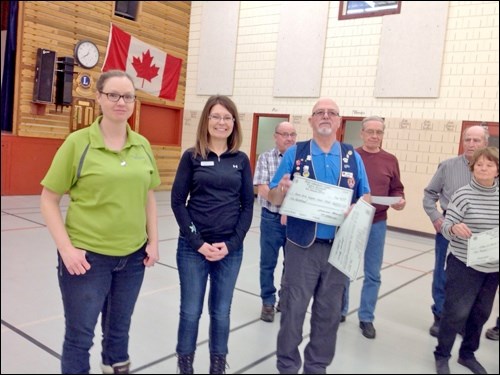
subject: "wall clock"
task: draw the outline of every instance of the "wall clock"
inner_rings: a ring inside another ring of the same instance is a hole
[[[95,43],[88,40],[84,40],[77,43],[75,47],[74,54],[76,60],[79,65],[83,67],[88,69],[92,68],[98,64],[99,58],[99,51]]]

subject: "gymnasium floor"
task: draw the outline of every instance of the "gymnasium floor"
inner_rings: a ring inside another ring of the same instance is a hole
[[[55,246],[43,222],[39,207],[39,196],[1,196],[1,241],[1,374],[37,373],[50,374],[61,372],[59,363],[64,329],[63,311],[56,275],[56,253]],[[351,284],[350,309],[347,321],[340,326],[335,358],[327,373],[347,374],[368,373],[435,373],[433,353],[437,340],[429,335],[428,330],[432,322],[431,305],[431,285],[433,262],[433,241],[429,238],[389,231],[387,236],[382,276],[382,284],[374,323],[377,330],[377,339],[369,340],[361,335],[356,312],[358,308],[362,274]],[[147,270],[145,279],[135,311],[130,336],[130,353],[133,373],[150,374],[173,374],[177,372],[175,352],[179,306],[179,289],[175,255],[178,228],[171,210],[169,192],[158,192],[160,245],[161,259],[159,264]],[[252,374],[276,373],[276,338],[279,327],[279,313],[273,324],[260,321],[261,301],[259,295],[259,232],[260,208],[256,202],[253,223],[245,241],[245,254],[233,300],[227,373]],[[208,321],[205,307],[200,327],[195,363],[195,373],[208,373]],[[490,373],[499,373],[499,343],[483,338],[476,357]],[[95,344],[91,352],[92,373],[100,373],[100,330],[97,326]],[[451,373],[471,373],[456,362],[460,337],[457,337],[450,365]],[[485,328],[493,326],[499,309],[497,297],[492,315]],[[304,329],[303,348],[308,339],[309,323],[307,318]],[[278,279],[281,272],[281,260],[275,274]],[[63,199],[63,206],[67,207],[67,199]]]

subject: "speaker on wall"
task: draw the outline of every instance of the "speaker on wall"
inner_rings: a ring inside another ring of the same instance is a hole
[[[72,105],[73,76],[74,68],[74,57],[62,57],[57,60],[56,83],[56,90],[55,105]]]
[[[55,75],[56,52],[54,51],[38,48],[37,53],[35,76],[35,80],[33,96],[33,101],[39,103],[53,103],[53,91]]]
[[[139,1],[116,1],[115,4],[115,15],[117,15],[125,18],[131,20],[135,20],[137,14],[137,10]]]

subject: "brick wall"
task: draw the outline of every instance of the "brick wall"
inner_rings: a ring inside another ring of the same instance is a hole
[[[387,130],[384,142],[384,148],[399,158],[408,201],[407,208],[401,212],[391,211],[388,225],[431,233],[433,228],[422,208],[422,191],[434,173],[440,161],[457,155],[463,121],[498,121],[499,43],[499,30],[498,1],[450,1],[439,98],[377,98],[373,97],[382,25],[382,17],[338,21],[338,2],[331,1],[330,5],[321,94],[336,99],[343,115],[356,116],[380,115],[387,119]],[[298,128],[299,139],[309,139],[311,134],[307,119],[316,98],[273,98],[273,82],[281,8],[286,2],[259,2],[241,1],[233,98],[238,107],[244,129],[243,151],[250,153],[253,113],[289,113]],[[196,95],[197,68],[202,2],[193,2],[192,6],[183,135],[183,149],[193,144],[199,113],[208,97]]]

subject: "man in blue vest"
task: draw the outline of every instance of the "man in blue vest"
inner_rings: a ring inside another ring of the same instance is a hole
[[[335,233],[336,227],[288,216],[286,232],[287,237],[284,272],[282,279],[280,302],[281,317],[277,343],[277,368],[280,373],[295,374],[299,372],[302,365],[302,359],[298,349],[303,337],[302,328],[309,303],[313,297],[310,324],[310,340],[304,351],[304,362],[303,373],[312,374],[326,373],[326,367],[330,365],[334,359],[337,332],[341,317],[342,297],[349,278],[330,264],[328,260]],[[281,205],[295,174],[353,190],[352,204],[361,196],[370,203],[370,189],[364,165],[360,156],[351,146],[337,141],[336,133],[341,123],[338,105],[330,98],[321,98],[315,103],[309,122],[313,132],[313,138],[305,142],[299,142],[287,150],[277,171],[269,185],[270,189],[268,197],[270,202],[275,205]]]

